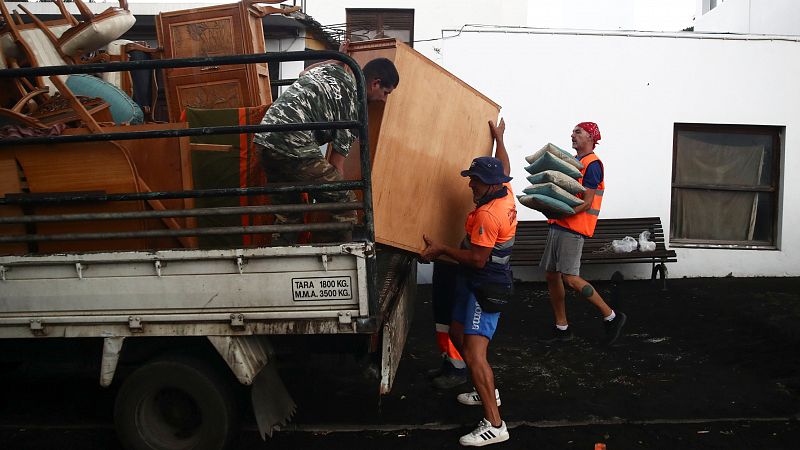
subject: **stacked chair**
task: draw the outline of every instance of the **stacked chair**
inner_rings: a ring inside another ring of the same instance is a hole
[[[19,13],[9,11],[4,1],[0,0],[0,9],[5,25],[0,32],[0,50],[3,55],[0,65],[11,68],[18,67],[41,67],[77,64],[89,59],[90,55],[118,38],[134,25],[135,19],[128,10],[126,0],[121,0],[119,8],[111,7],[96,15],[80,0],[75,1],[84,20],[80,21],[68,12],[62,0],[55,1],[63,17],[53,21],[43,21],[21,4],[17,6],[28,17],[29,22],[25,23]],[[112,121],[117,124],[138,123],[143,122],[143,112],[130,96],[117,87],[97,77],[83,75],[59,76],[4,81],[0,125],[12,124],[36,128],[49,128],[55,125],[86,124],[84,112],[74,110],[82,106],[96,122]],[[58,93],[62,98],[54,99]],[[77,104],[71,99],[78,98]]]

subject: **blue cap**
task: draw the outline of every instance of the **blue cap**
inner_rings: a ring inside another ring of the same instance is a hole
[[[509,181],[513,178],[505,175],[503,163],[498,159],[493,157],[484,156],[475,158],[468,169],[461,172],[461,176],[466,177],[476,177],[481,180],[484,184],[490,185],[501,184]]]

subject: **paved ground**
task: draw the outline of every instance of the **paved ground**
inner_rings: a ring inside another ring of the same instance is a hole
[[[666,293],[658,285],[643,281],[625,281],[617,285],[596,284],[614,307],[629,314],[626,334],[613,349],[599,346],[602,328],[593,308],[574,297],[568,300],[568,313],[577,338],[570,343],[546,346],[538,342],[553,323],[543,283],[518,284],[517,301],[503,317],[490,355],[503,401],[501,414],[512,427],[510,441],[496,448],[592,449],[595,442],[606,442],[609,449],[662,448],[788,449],[800,447],[800,350],[800,279],[722,279],[670,279]],[[288,361],[281,371],[300,408],[292,424],[272,438],[267,446],[260,442],[251,424],[246,424],[238,448],[458,448],[457,437],[471,429],[481,416],[480,409],[461,406],[453,399],[459,391],[441,392],[431,389],[423,372],[438,364],[431,319],[429,286],[421,286],[415,319],[393,393],[377,401],[374,382],[363,378],[357,364],[348,358],[329,358],[312,367]],[[0,406],[0,448],[52,448],[54,436],[61,448],[118,448],[106,410],[111,403],[110,394],[102,394],[90,401],[82,400],[79,390],[67,387],[60,394],[66,399],[48,409],[70,411],[57,422],[17,428],[12,424],[21,403],[42,401],[43,396],[14,394],[17,404]],[[65,425],[85,423],[84,428]]]

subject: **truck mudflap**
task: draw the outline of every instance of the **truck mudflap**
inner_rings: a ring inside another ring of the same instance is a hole
[[[273,361],[275,353],[270,341],[264,336],[208,336],[209,340],[234,373],[240,383],[251,386],[251,402],[259,433],[263,439],[271,435],[276,426],[286,424],[296,412],[296,405],[281,379]]]
[[[383,311],[383,320],[381,332],[381,340],[380,395],[388,394],[391,390],[402,355],[411,321],[413,317],[416,286],[416,259],[407,255],[394,254],[387,272],[381,291],[381,298],[385,299]],[[379,273],[383,272],[379,268]]]
[[[254,379],[251,389],[251,401],[259,432],[262,438],[271,437],[275,426],[284,425],[292,418],[296,410],[296,405],[282,381],[274,364],[266,364]]]

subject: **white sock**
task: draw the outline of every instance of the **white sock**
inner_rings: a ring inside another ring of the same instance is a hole
[[[562,331],[566,331],[568,329],[568,325],[560,325],[556,324],[556,328]]]
[[[603,321],[613,321],[616,316],[615,312],[612,310],[611,314],[603,319],[605,320]]]
[[[462,369],[466,368],[466,364],[464,360],[459,360],[452,358],[448,358],[448,361],[452,364],[454,368],[458,369]]]

